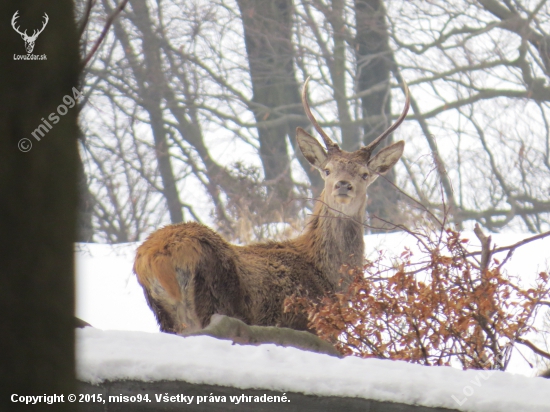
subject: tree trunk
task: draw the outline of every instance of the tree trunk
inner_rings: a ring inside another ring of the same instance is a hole
[[[161,46],[160,42],[153,32],[153,25],[150,18],[147,4],[142,0],[130,0],[133,13],[133,21],[142,34],[141,38],[143,47],[144,59],[144,67],[136,68],[136,62],[129,59],[137,78],[140,90],[140,95],[143,99],[142,105],[147,112],[149,117],[155,146],[155,153],[163,187],[162,193],[166,201],[170,217],[171,223],[178,223],[184,220],[182,207],[170,158],[168,141],[161,104],[165,87],[165,83],[160,54]],[[123,35],[119,24],[115,24],[115,33],[120,40]],[[105,8],[110,14],[113,10],[107,1],[103,1]]]
[[[77,235],[76,242],[92,242],[94,233],[92,220],[94,204],[94,198],[90,191],[82,159],[80,155],[78,155],[77,162],[77,181],[79,198],[78,199]]]
[[[6,0],[0,3],[0,14],[5,20],[0,26],[0,49],[3,53],[0,69],[0,180],[0,246],[3,258],[0,268],[0,350],[2,354],[0,370],[0,410],[23,409],[11,401],[11,394],[26,395],[65,394],[65,402],[51,405],[40,403],[27,408],[37,411],[73,411],[76,406],[66,401],[66,394],[75,393],[73,244],[76,234],[77,186],[77,108],[66,103],[79,83],[79,47],[71,0],[60,0],[55,2]],[[15,60],[14,55],[27,55],[24,41],[7,22],[17,10],[19,15],[16,25],[28,33],[43,26],[45,12],[50,20],[36,40],[33,55],[46,55],[46,60]],[[59,115],[57,123],[53,123],[50,113]],[[43,137],[35,130],[41,124]]]
[[[356,43],[357,77],[358,93],[374,88],[380,89],[362,98],[362,117],[365,121],[363,145],[367,145],[382,133],[391,123],[391,98],[389,81],[392,57],[389,42],[389,35],[386,23],[386,11],[382,0],[355,0],[356,26],[357,26]],[[401,223],[399,210],[397,206],[398,194],[389,182],[395,183],[395,172],[392,168],[385,176],[380,178],[369,187],[369,197],[367,209],[371,226],[380,227],[385,225],[377,217],[393,223]],[[383,121],[369,122],[369,115],[379,119],[381,114],[385,120]],[[392,140],[391,135],[382,146],[389,144]]]
[[[283,109],[280,107],[291,104],[300,104],[299,87],[293,65],[292,28],[293,5],[291,0],[238,0],[243,24],[253,90],[253,102],[258,105],[254,112],[258,127],[261,159],[266,180],[275,204],[289,200],[293,187],[290,170],[290,162],[286,139],[287,135],[294,142],[296,125],[289,123],[274,127],[262,127],[261,122],[267,120],[274,120],[288,113],[294,113],[298,110]]]

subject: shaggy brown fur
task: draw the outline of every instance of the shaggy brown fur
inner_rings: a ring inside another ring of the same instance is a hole
[[[148,303],[155,315],[162,331],[176,333],[189,333],[207,326],[213,313],[237,318],[251,325],[287,327],[300,330],[307,330],[307,318],[283,312],[284,299],[294,294],[314,298],[342,288],[342,266],[362,266],[364,253],[363,228],[362,223],[365,216],[367,187],[380,175],[390,169],[402,155],[404,143],[398,142],[382,150],[371,159],[371,152],[381,139],[395,129],[405,116],[408,108],[408,96],[405,109],[397,122],[393,125],[371,145],[353,152],[343,151],[321,130],[310,112],[304,86],[303,97],[305,112],[323,137],[327,151],[315,139],[301,128],[297,128],[297,142],[306,159],[320,171],[325,181],[325,188],[302,235],[292,240],[239,246],[229,244],[219,235],[204,225],[196,223],[184,223],[167,226],[155,232],[138,248],[134,266],[134,270],[143,289]]]
[[[289,295],[303,293],[315,297],[336,289],[338,281],[337,268],[342,259],[331,260],[345,252],[334,247],[328,248],[333,242],[321,233],[328,227],[337,226],[335,220],[318,218],[328,212],[322,203],[318,203],[316,216],[307,227],[304,235],[290,241],[278,243],[273,242],[243,246],[231,245],[206,226],[193,222],[167,226],[155,232],[138,248],[134,270],[163,331],[179,333],[186,329],[196,330],[207,326],[211,316],[216,313],[234,317],[252,325],[281,326],[305,330],[307,325],[306,319],[283,313],[283,300]],[[362,257],[362,225],[349,220],[345,226],[349,245]],[[327,274],[336,268],[336,273]]]

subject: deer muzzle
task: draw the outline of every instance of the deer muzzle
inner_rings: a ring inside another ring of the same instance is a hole
[[[350,182],[346,181],[339,181],[334,185],[334,189],[333,193],[337,202],[343,204],[348,204],[354,196],[353,190],[353,186]]]

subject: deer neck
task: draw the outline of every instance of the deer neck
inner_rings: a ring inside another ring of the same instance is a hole
[[[340,212],[330,209],[323,200],[317,201],[313,213],[306,226],[305,233],[299,238],[299,242],[305,246],[306,253],[310,255],[318,269],[322,271],[335,289],[340,289],[340,281],[342,277],[342,271],[348,271],[341,265],[347,265],[351,268],[363,266],[364,252],[363,225],[366,203],[365,198],[365,204],[355,216],[348,216]],[[323,192],[321,199],[325,198]]]

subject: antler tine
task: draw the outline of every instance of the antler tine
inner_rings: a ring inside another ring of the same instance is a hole
[[[43,26],[40,31],[40,33],[44,30],[49,21],[49,15],[48,17],[47,13],[44,13],[43,19],[44,18]]]
[[[36,39],[37,38],[39,34],[41,34],[44,30],[49,21],[49,18],[47,14],[45,12],[43,18],[44,20],[43,25],[41,29],[39,30],[34,30],[33,32],[33,36],[30,37],[34,39]]]
[[[401,114],[394,124],[392,125],[378,137],[367,146],[362,148],[362,150],[367,152],[370,154],[378,145],[381,141],[389,135],[402,123],[406,116],[408,112],[410,105],[410,92],[407,84],[403,81],[404,90],[406,95],[405,106]]]
[[[18,9],[14,14],[11,21],[13,29],[19,34],[22,35],[26,35],[26,29],[24,33],[22,33],[19,29],[19,25],[17,28],[16,25],[16,21],[19,17],[18,13],[19,13]]]
[[[302,101],[305,112],[310,121],[314,127],[319,133],[322,137],[326,147],[328,151],[339,150],[338,144],[334,143],[329,137],[322,129],[314,117],[310,109],[307,97],[307,89],[309,81],[311,77],[309,75],[304,84],[302,91]]]

